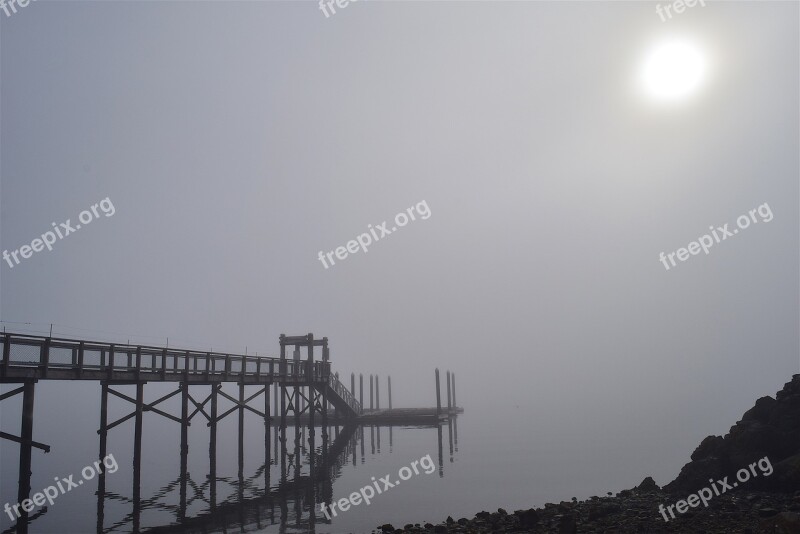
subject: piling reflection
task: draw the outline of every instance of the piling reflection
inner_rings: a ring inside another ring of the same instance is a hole
[[[279,532],[315,532],[315,525],[332,523],[320,510],[319,503],[330,504],[333,500],[333,483],[340,477],[345,466],[365,463],[365,426],[338,422],[330,426],[277,426],[265,439],[265,462],[252,474],[245,476],[242,467],[242,454],[236,476],[226,477],[216,475],[217,449],[212,439],[209,448],[209,473],[201,478],[191,475],[187,469],[188,446],[180,449],[180,476],[146,498],[142,497],[141,484],[142,472],[141,455],[135,455],[131,491],[129,496],[106,490],[106,473],[102,469],[97,479],[97,512],[96,533],[103,534],[114,532],[154,533],[172,533],[192,531],[248,531],[277,525]],[[48,510],[24,518],[1,534],[27,533],[29,524]],[[451,463],[457,446],[457,418],[453,417],[447,428]],[[142,515],[146,510],[151,518],[154,512],[173,518],[169,523],[160,525],[142,525]],[[440,477],[444,477],[444,461],[443,424],[436,426]],[[106,507],[111,504],[129,510],[116,521],[106,522]],[[373,450],[379,450],[381,427],[371,425],[369,429]],[[106,440],[105,432],[100,432],[101,450]],[[394,429],[390,425],[390,447]],[[217,411],[212,398],[211,412]]]
[[[357,465],[359,455],[364,465],[364,426],[351,424],[317,427],[275,427],[272,448],[266,447],[267,460],[256,472],[245,478],[240,470],[237,477],[220,477],[213,474],[213,468],[205,480],[197,480],[185,471],[185,461],[181,460],[181,476],[146,499],[142,499],[138,477],[134,477],[133,498],[105,491],[105,474],[98,478],[97,533],[120,532],[164,533],[194,531],[242,531],[278,526],[278,532],[315,532],[316,525],[332,523],[320,510],[319,503],[330,504],[333,500],[333,485],[346,465]],[[141,527],[142,510],[159,510],[175,518],[173,524]],[[125,503],[131,511],[116,523],[104,524],[104,506],[110,502]],[[437,425],[439,476],[444,477],[443,425]],[[453,425],[447,425],[452,462],[454,440]],[[369,432],[373,438],[380,434],[381,427],[370,426]],[[216,465],[215,448],[210,446],[210,466]],[[187,509],[198,510],[202,512],[187,515]],[[177,490],[179,502],[170,501]],[[228,495],[219,502],[218,495]]]

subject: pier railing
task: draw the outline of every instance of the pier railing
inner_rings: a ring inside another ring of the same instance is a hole
[[[330,388],[346,402],[349,407],[353,410],[354,414],[359,415],[362,413],[362,408],[360,403],[356,398],[338,379],[334,374],[329,374],[328,381]]]
[[[330,362],[314,361],[310,370],[308,361],[283,360],[273,357],[263,357],[150,346],[118,344],[7,333],[0,335],[2,354],[0,361],[0,377],[17,377],[64,379],[109,379],[164,381],[204,380],[215,381],[237,381],[244,378],[249,382],[287,382],[308,381],[325,383],[330,375]]]

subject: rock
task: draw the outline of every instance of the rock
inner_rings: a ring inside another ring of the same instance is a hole
[[[795,534],[800,532],[800,514],[789,512],[783,512],[768,519],[762,521],[759,526],[761,532],[768,532],[778,534]]]
[[[502,515],[507,515],[507,511],[502,508],[498,508],[498,513]]]
[[[742,417],[742,421],[755,421],[763,423],[767,423],[769,421],[770,415],[777,401],[768,395],[757,400],[753,408],[747,411]]]
[[[531,508],[532,509],[521,511],[523,510],[517,511],[515,513],[519,519],[521,528],[531,528],[535,526],[539,521],[539,515],[535,509]]]
[[[589,521],[593,521],[597,519],[605,517],[612,514],[618,513],[622,510],[619,504],[611,503],[604,503],[599,505],[594,506],[589,510],[588,517]]]
[[[395,528],[390,524],[386,523],[378,528],[384,532],[394,532]]]
[[[449,525],[453,524],[454,523],[454,519],[450,516],[449,515],[446,519],[446,523]]]
[[[770,517],[778,514],[778,510],[777,510],[773,508],[769,508],[765,507],[766,508],[760,508],[758,511],[759,516],[762,517]]]
[[[635,487],[633,491],[638,492],[649,492],[660,491],[661,489],[655,482],[651,476],[647,476],[639,485]]]
[[[559,534],[577,534],[577,526],[575,518],[572,514],[563,515],[559,523]]]
[[[707,436],[700,444],[691,455],[691,460],[699,460],[709,458],[718,458],[726,455],[724,438],[720,436]]]
[[[769,476],[760,473],[749,480],[746,485],[750,490],[775,491],[787,491],[800,486],[800,374],[794,376],[774,397],[763,397],[757,400],[754,406],[743,415],[741,420],[736,423],[725,437],[711,436],[705,438],[691,455],[691,461],[684,466],[677,478],[665,486],[664,490],[670,493],[686,494],[694,492],[708,484],[708,479],[718,480],[727,475],[731,480],[739,469],[747,469],[749,465],[766,457],[775,468],[775,475]],[[786,464],[781,463],[796,456]]]

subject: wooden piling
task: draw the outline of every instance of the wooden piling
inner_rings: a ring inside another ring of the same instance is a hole
[[[439,370],[437,367],[435,370],[436,393],[437,407],[437,417],[440,416],[441,412],[440,385],[439,374]]]
[[[452,386],[453,406],[453,408],[457,408],[456,395],[455,377],[455,373],[451,373]]]
[[[270,410],[271,412],[270,403],[270,384],[266,383],[264,391],[264,413],[265,435],[265,465],[267,466],[266,471],[268,472],[271,459],[270,454],[270,437],[271,427]]]
[[[239,384],[238,424],[238,474],[240,478],[243,476],[244,456],[244,412],[245,386],[242,380]]]
[[[212,511],[216,511],[216,456],[218,409],[218,389],[222,385],[215,384],[211,384],[210,419],[209,425],[210,427],[209,458],[210,466],[209,470],[210,498],[210,507]]]
[[[33,434],[33,417],[35,386],[35,381],[25,381],[23,385],[23,395],[21,425],[21,441],[19,445],[19,469],[18,492],[18,504],[29,498],[31,487],[30,483],[31,478],[32,442]],[[22,514],[18,521],[19,526],[23,527],[23,532],[27,532],[28,512],[21,508]]]
[[[451,375],[449,369],[446,373],[447,398],[447,402],[448,414],[450,413],[452,409],[451,398]]]
[[[392,396],[391,381],[391,377],[389,374],[388,379],[388,404],[390,411],[392,408]]]
[[[138,382],[136,385],[136,403],[135,416],[134,439],[133,464],[133,527],[134,532],[138,532],[141,512],[141,497],[140,493],[141,483],[141,461],[142,435],[143,401],[143,393],[144,383]]]
[[[188,382],[181,383],[181,434],[180,457],[180,477],[179,500],[179,520],[182,524],[186,518],[187,496],[188,439],[188,433],[189,417],[188,412],[189,390]],[[137,361],[140,361],[140,350],[137,350]]]

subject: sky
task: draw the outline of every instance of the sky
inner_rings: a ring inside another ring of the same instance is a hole
[[[279,334],[328,336],[335,372],[392,375],[394,405],[433,406],[435,367],[456,372],[459,404],[478,416],[519,406],[531,424],[569,439],[601,439],[644,449],[666,442],[677,447],[676,470],[705,435],[724,433],[761,396],[772,395],[800,369],[798,38],[797,2],[706,2],[662,22],[652,2],[414,2],[361,0],[326,17],[316,2],[83,2],[38,0],[9,17],[0,13],[0,249],[13,251],[106,198],[113,209],[13,267],[0,262],[0,319],[10,331],[53,331],[64,337],[111,340],[276,355]],[[704,80],[689,97],[666,103],[642,93],[638,80],[648,53],[658,44],[677,37],[693,43],[705,58]],[[766,203],[772,216],[666,270],[658,255],[676,250]],[[429,212],[327,268],[317,256],[342,246],[423,202]],[[71,390],[81,402],[97,403],[96,390]],[[41,402],[58,402],[58,389],[50,389]]]

